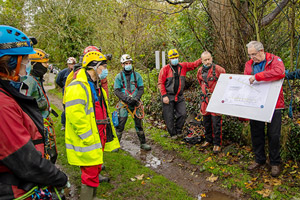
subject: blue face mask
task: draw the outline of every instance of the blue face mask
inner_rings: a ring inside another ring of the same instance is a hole
[[[128,71],[132,70],[132,65],[131,64],[129,65],[125,65],[125,70]]]
[[[176,66],[179,62],[179,60],[177,59],[171,59],[171,65]]]
[[[107,77],[108,73],[108,70],[107,69],[103,69],[101,74],[98,75],[100,80],[101,80]]]
[[[27,75],[29,75],[31,70],[31,62],[28,62],[26,65],[26,71]]]

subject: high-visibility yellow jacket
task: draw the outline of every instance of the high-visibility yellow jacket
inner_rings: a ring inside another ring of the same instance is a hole
[[[66,87],[65,102],[66,121],[65,138],[66,148],[68,161],[70,165],[85,166],[89,166],[98,165],[103,163],[103,155],[102,146],[98,129],[96,123],[93,103],[91,89],[87,79],[86,70],[81,68],[75,79]]]
[[[110,120],[110,123],[112,131],[113,136],[111,137],[110,137],[107,135],[107,138],[112,138],[114,139],[111,141],[106,141],[106,142],[105,146],[104,151],[109,152],[113,151],[115,149],[120,148],[120,144],[116,134],[115,126],[114,128],[112,120]],[[112,113],[110,112],[106,90],[102,88],[102,93],[104,94],[105,102],[107,106],[107,111],[109,118],[112,119]],[[73,70],[68,76],[65,83],[65,89],[73,80],[74,74]],[[63,104],[65,104],[66,94],[66,90],[65,90],[63,98]],[[110,133],[106,133],[108,134]]]

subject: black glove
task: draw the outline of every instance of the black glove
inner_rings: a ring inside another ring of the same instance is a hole
[[[136,98],[132,98],[130,105],[132,107],[138,106],[139,102]]]

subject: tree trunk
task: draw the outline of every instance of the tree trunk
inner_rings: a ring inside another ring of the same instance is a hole
[[[212,24],[212,31],[211,31],[214,43],[214,48],[213,46],[212,52],[214,52],[214,58],[215,62],[219,64],[223,67],[230,73],[242,73],[245,59],[245,51],[244,44],[243,40],[248,33],[242,33],[241,30],[246,31],[247,28],[240,25],[244,23],[238,23],[243,21],[241,16],[241,12],[239,12],[235,9],[233,9],[232,4],[239,7],[239,11],[243,5],[241,5],[240,1],[233,2],[232,0],[220,0],[218,1],[208,1],[208,10]]]

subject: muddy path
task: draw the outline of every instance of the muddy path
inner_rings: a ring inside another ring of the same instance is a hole
[[[233,191],[229,191],[221,187],[219,181],[212,183],[205,180],[212,174],[205,172],[201,172],[198,166],[187,163],[186,161],[178,157],[176,152],[169,151],[163,150],[161,146],[156,144],[149,140],[148,142],[151,146],[152,150],[148,152],[140,150],[139,143],[137,136],[133,129],[123,134],[121,144],[121,148],[126,151],[130,153],[133,157],[139,160],[147,167],[148,167],[184,188],[194,197],[198,199],[201,199],[201,194],[205,193],[206,197],[202,199],[209,200],[223,200],[244,199],[241,192],[239,190]]]
[[[121,148],[125,151],[129,152],[133,157],[139,160],[147,167],[162,175],[187,190],[189,194],[199,200],[201,199],[210,200],[222,200],[245,199],[242,192],[238,190],[232,191],[227,190],[221,187],[221,184],[217,181],[212,183],[205,180],[212,174],[205,172],[201,172],[198,166],[190,164],[185,161],[177,156],[176,152],[169,151],[163,150],[161,146],[156,144],[150,140],[147,142],[152,146],[152,150],[148,152],[141,150],[140,151],[139,142],[134,129],[124,133],[122,139],[121,144]],[[49,98],[52,104],[53,104],[60,109],[63,109],[61,100],[54,95],[48,94]],[[71,197],[66,199],[78,199],[78,192],[75,187],[70,189]],[[50,74],[48,81],[53,81],[51,86],[45,86],[45,90],[54,89],[54,74]],[[207,196],[205,198],[201,197],[203,193]]]

